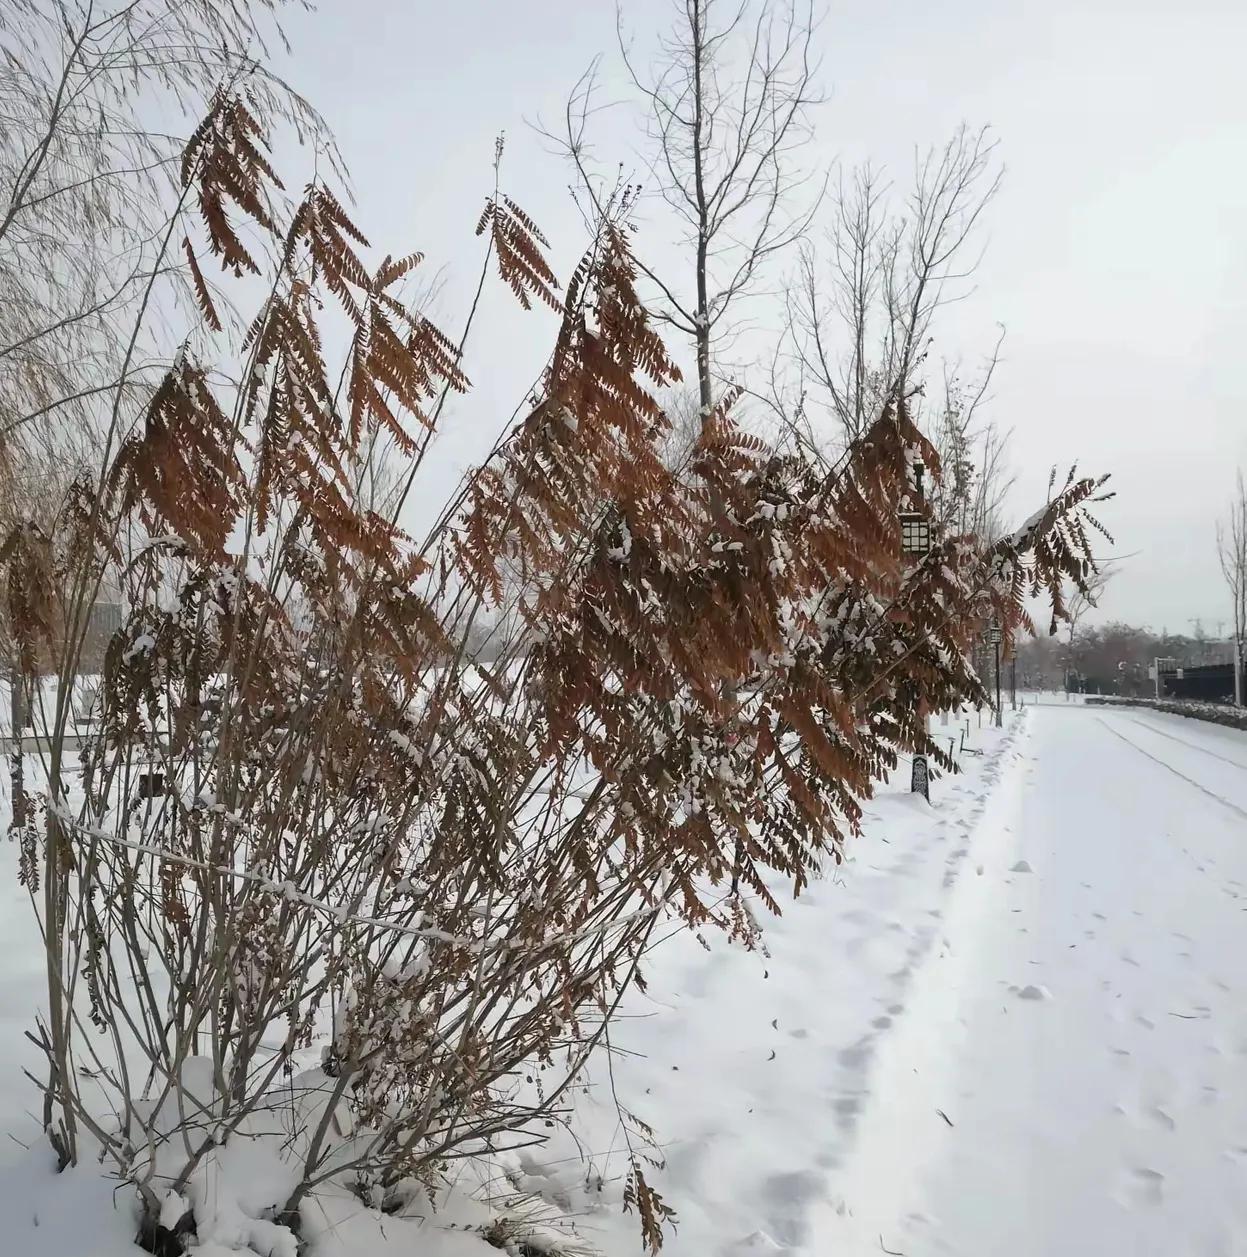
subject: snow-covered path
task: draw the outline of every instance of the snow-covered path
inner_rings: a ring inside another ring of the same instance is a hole
[[[1032,709],[1027,762],[995,808],[988,875],[971,881],[980,901],[964,912],[949,941],[959,957],[929,996],[927,1031],[940,1031],[945,1059],[926,1070],[925,1094],[948,1115],[941,1136],[893,1199],[891,1230],[884,1209],[874,1213],[887,1248],[914,1256],[951,1253],[969,1257],[1104,1257],[1109,1254],[1221,1257],[1247,1250],[1247,735],[1146,711],[1074,707]],[[1009,872],[1021,860],[1034,871]]]

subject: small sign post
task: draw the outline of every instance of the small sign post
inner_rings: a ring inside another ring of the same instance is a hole
[[[929,802],[929,769],[926,755],[915,754],[912,762],[911,793],[920,793]]]

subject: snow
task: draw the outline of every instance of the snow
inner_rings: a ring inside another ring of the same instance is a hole
[[[613,1092],[655,1126],[667,1167],[650,1180],[680,1212],[679,1228],[665,1246],[671,1257],[896,1252],[972,1257],[1240,1252],[1247,1228],[1241,1176],[1247,1165],[1247,1094],[1233,1081],[1247,1051],[1247,1015],[1236,980],[1247,894],[1247,851],[1239,808],[1247,809],[1247,737],[1173,717],[1071,705],[1025,709],[1026,735],[974,730],[970,741],[987,751],[960,779],[936,781],[930,813],[908,795],[886,794],[868,807],[867,835],[841,871],[763,927],[768,956],[696,951],[680,941],[654,958],[649,1005],[633,1002],[616,1035]],[[580,1227],[610,1257],[638,1253],[625,1221],[605,1211]],[[578,1107],[604,1117],[614,1102],[596,1086]],[[607,1120],[588,1148],[619,1146],[623,1134]]]
[[[191,1206],[191,1202],[185,1196],[170,1189],[166,1193],[162,1203],[159,1218],[159,1225],[170,1230],[174,1229]]]
[[[592,1069],[576,1108],[575,1140],[590,1151],[590,1179],[605,1179],[605,1189],[584,1191],[585,1172],[570,1135],[526,1160],[526,1188],[563,1193],[573,1211],[585,1214],[577,1229],[607,1257],[637,1257],[635,1219],[620,1215],[615,1204],[626,1141],[643,1145],[615,1105],[652,1124],[666,1168],[647,1171],[647,1179],[679,1213],[678,1227],[663,1247],[669,1257],[734,1257],[738,1254],[834,1252],[828,1239],[842,1231],[850,1207],[842,1187],[875,1086],[875,1072],[918,984],[947,949],[942,917],[952,889],[968,870],[972,839],[991,789],[1015,756],[1020,729],[975,731],[972,741],[987,754],[965,758],[966,773],[933,781],[931,806],[906,791],[910,764],[902,762],[890,788],[866,806],[865,836],[848,850],[846,863],[785,908],[779,920],[759,913],[764,949],[749,953],[712,939],[707,951],[694,938],[675,936],[657,949],[645,975],[650,995],[630,997],[610,1041],[616,1053],[607,1078]]]
[[[156,643],[154,638],[149,632],[143,632],[137,636],[131,645],[123,653],[123,662],[129,664],[140,655],[148,653],[154,649]]]
[[[1050,503],[1046,503],[1031,514],[1022,525],[1014,531],[1009,540],[1011,545],[1016,549],[1023,549],[1029,540],[1029,535],[1043,519],[1050,509]]]
[[[191,1178],[188,1195],[196,1209],[197,1243],[190,1251],[201,1257],[217,1257],[249,1248],[260,1257],[297,1257],[297,1241],[290,1229],[253,1215],[277,1195],[276,1188],[268,1190],[257,1182],[254,1172],[249,1174],[245,1182],[240,1182],[236,1166],[233,1182],[223,1163],[223,1149],[214,1149],[200,1164]],[[245,1210],[239,1197],[251,1193],[255,1199],[250,1212]],[[249,1147],[247,1140],[237,1141],[239,1149],[246,1151]]]
[[[628,995],[603,1055],[569,1097],[568,1123],[540,1132],[550,1141],[456,1168],[454,1189],[432,1201],[416,1190],[397,1216],[385,1215],[339,1183],[319,1188],[304,1214],[306,1257],[489,1257],[495,1240],[518,1249],[640,1257],[637,1220],[620,1209],[630,1150],[659,1162],[644,1173],[679,1217],[664,1249],[669,1257],[815,1257],[890,1252],[1022,1257],[1241,1253],[1247,1237],[1247,1091],[1241,1084],[1247,1039],[1240,961],[1247,893],[1247,734],[1147,710],[1066,703],[1006,712],[1006,729],[971,726],[961,775],[933,779],[931,806],[907,792],[908,761],[866,809],[863,838],[776,919],[758,911],[759,945],[753,950],[677,933],[652,950],[645,967],[646,991]],[[42,1257],[134,1257],[132,1203],[93,1163],[56,1177],[32,1115],[38,1098],[19,1070],[38,1066],[25,1032],[42,1001],[41,958],[10,842],[0,844],[0,1121],[0,1208],[7,1224],[2,1250]],[[198,1257],[247,1251],[289,1257],[294,1238],[264,1215],[288,1187],[279,1147],[290,1136],[276,1110],[210,1153],[181,1196],[164,1199],[167,1226],[193,1202],[201,1214]],[[185,1065],[188,1089],[211,1099],[209,1062],[192,1058]],[[290,1094],[315,1085],[315,1048]],[[965,715],[936,721],[934,734],[960,735]],[[569,1223],[585,1247],[568,1247]]]
[[[953,960],[895,1064],[894,1079],[919,1070],[956,1126],[940,1131],[936,1148],[900,1168],[893,1155],[891,1184],[861,1234],[882,1231],[888,1248],[903,1252],[1022,1257],[1241,1253],[1247,1237],[1247,1097],[1241,1083],[1247,1033],[1240,964],[1247,890],[1247,736],[1161,714],[1074,706],[1032,709],[1027,764],[994,799],[981,835],[989,876],[965,883],[969,896],[949,923]],[[910,1098],[893,1088],[874,1125],[893,1130],[915,1110]],[[1034,864],[1036,875],[1005,881],[989,873],[1021,858]]]
[[[1222,725],[1241,730],[1247,730],[1247,709],[1234,707],[1225,703],[1217,703],[1178,699],[1157,700],[1153,699],[1123,698],[1112,696],[1086,696],[1087,705],[1108,705],[1144,708]]]

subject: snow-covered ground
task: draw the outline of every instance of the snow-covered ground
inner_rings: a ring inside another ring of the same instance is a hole
[[[581,1222],[580,1231],[610,1257],[638,1254],[635,1221],[621,1216],[612,1201],[612,1175],[619,1175],[626,1134],[614,1101],[652,1125],[666,1166],[648,1177],[679,1212],[679,1227],[663,1249],[673,1257],[736,1257],[744,1254],[866,1252],[875,1247],[841,1247],[853,1220],[847,1187],[861,1134],[878,1100],[882,1063],[914,1000],[948,948],[946,917],[959,882],[977,877],[973,842],[994,787],[1016,767],[1026,719],[1006,714],[1010,728],[997,732],[987,715],[970,715],[963,774],[933,782],[931,806],[907,792],[908,765],[867,808],[864,838],[850,849],[846,863],[764,924],[765,953],[745,953],[708,938],[709,951],[687,936],[673,939],[657,951],[648,974],[649,997],[634,996],[611,1041],[617,1052],[610,1078],[599,1067],[577,1107],[578,1137],[592,1155],[590,1183],[606,1179],[604,1208]],[[525,1187],[559,1192],[574,1212],[593,1205],[574,1147],[555,1141],[564,1156],[546,1180],[533,1156]],[[966,720],[935,728],[960,744]]]
[[[552,1129],[550,1144],[497,1158],[491,1191],[533,1191],[576,1220],[580,1236],[606,1257],[639,1257],[637,1222],[620,1211],[628,1148],[665,1163],[646,1174],[680,1216],[664,1250],[672,1257],[961,1254],[965,1257],[1247,1253],[1247,1014],[1242,967],[1247,905],[1247,734],[1148,711],[1029,701],[999,732],[971,716],[963,774],[933,782],[931,807],[904,792],[907,772],[868,806],[865,834],[844,865],[764,924],[764,952],[729,948],[718,937],[675,936],[657,948],[610,1041],[573,1103],[572,1133]],[[51,1257],[122,1257],[129,1221],[84,1230],[80,1219],[109,1216],[112,1185],[87,1171],[70,1191],[12,1141],[0,1145],[1,1250]],[[0,1132],[31,1139],[33,1090],[17,1069],[34,1058],[22,1036],[41,997],[40,960],[9,843],[2,846],[0,881]],[[464,1257],[498,1251],[458,1229],[455,1207],[422,1220],[385,1218],[346,1202],[310,1256],[359,1257],[375,1252]],[[638,1120],[654,1128],[650,1149]]]
[[[615,1063],[615,1090],[657,1126],[668,1167],[652,1177],[680,1210],[682,1224],[667,1249],[675,1257],[727,1257],[755,1253],[998,1256],[1247,1253],[1247,1015],[1241,960],[1247,927],[1247,735],[1162,714],[1068,704],[1030,703],[1013,733],[973,732],[989,753],[959,780],[939,783],[931,812],[905,795],[882,795],[872,806],[867,835],[839,876],[816,887],[767,930],[770,959],[674,947],[654,965],[652,1017],[621,1028],[615,1043],[637,1053]],[[613,1217],[589,1231],[612,1257],[636,1252]]]
[[[953,955],[928,975],[925,1025],[895,1072],[923,1066],[922,1036],[942,1043],[928,1095],[949,1117],[937,1149],[892,1196],[887,1247],[910,1255],[956,1253],[967,1257],[1112,1254],[1225,1257],[1247,1251],[1247,1005],[1242,962],[1247,925],[1247,734],[1152,712],[1089,707],[1033,709],[1025,769],[992,800],[975,852],[993,872],[976,883],[952,934]],[[1031,872],[1004,873],[1023,861]]]

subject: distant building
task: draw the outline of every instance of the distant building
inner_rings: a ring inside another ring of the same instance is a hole
[[[1234,667],[1232,662],[1195,666],[1186,666],[1174,672],[1162,673],[1160,679],[1159,696],[1163,698],[1183,699],[1219,703],[1232,703],[1234,699]]]

